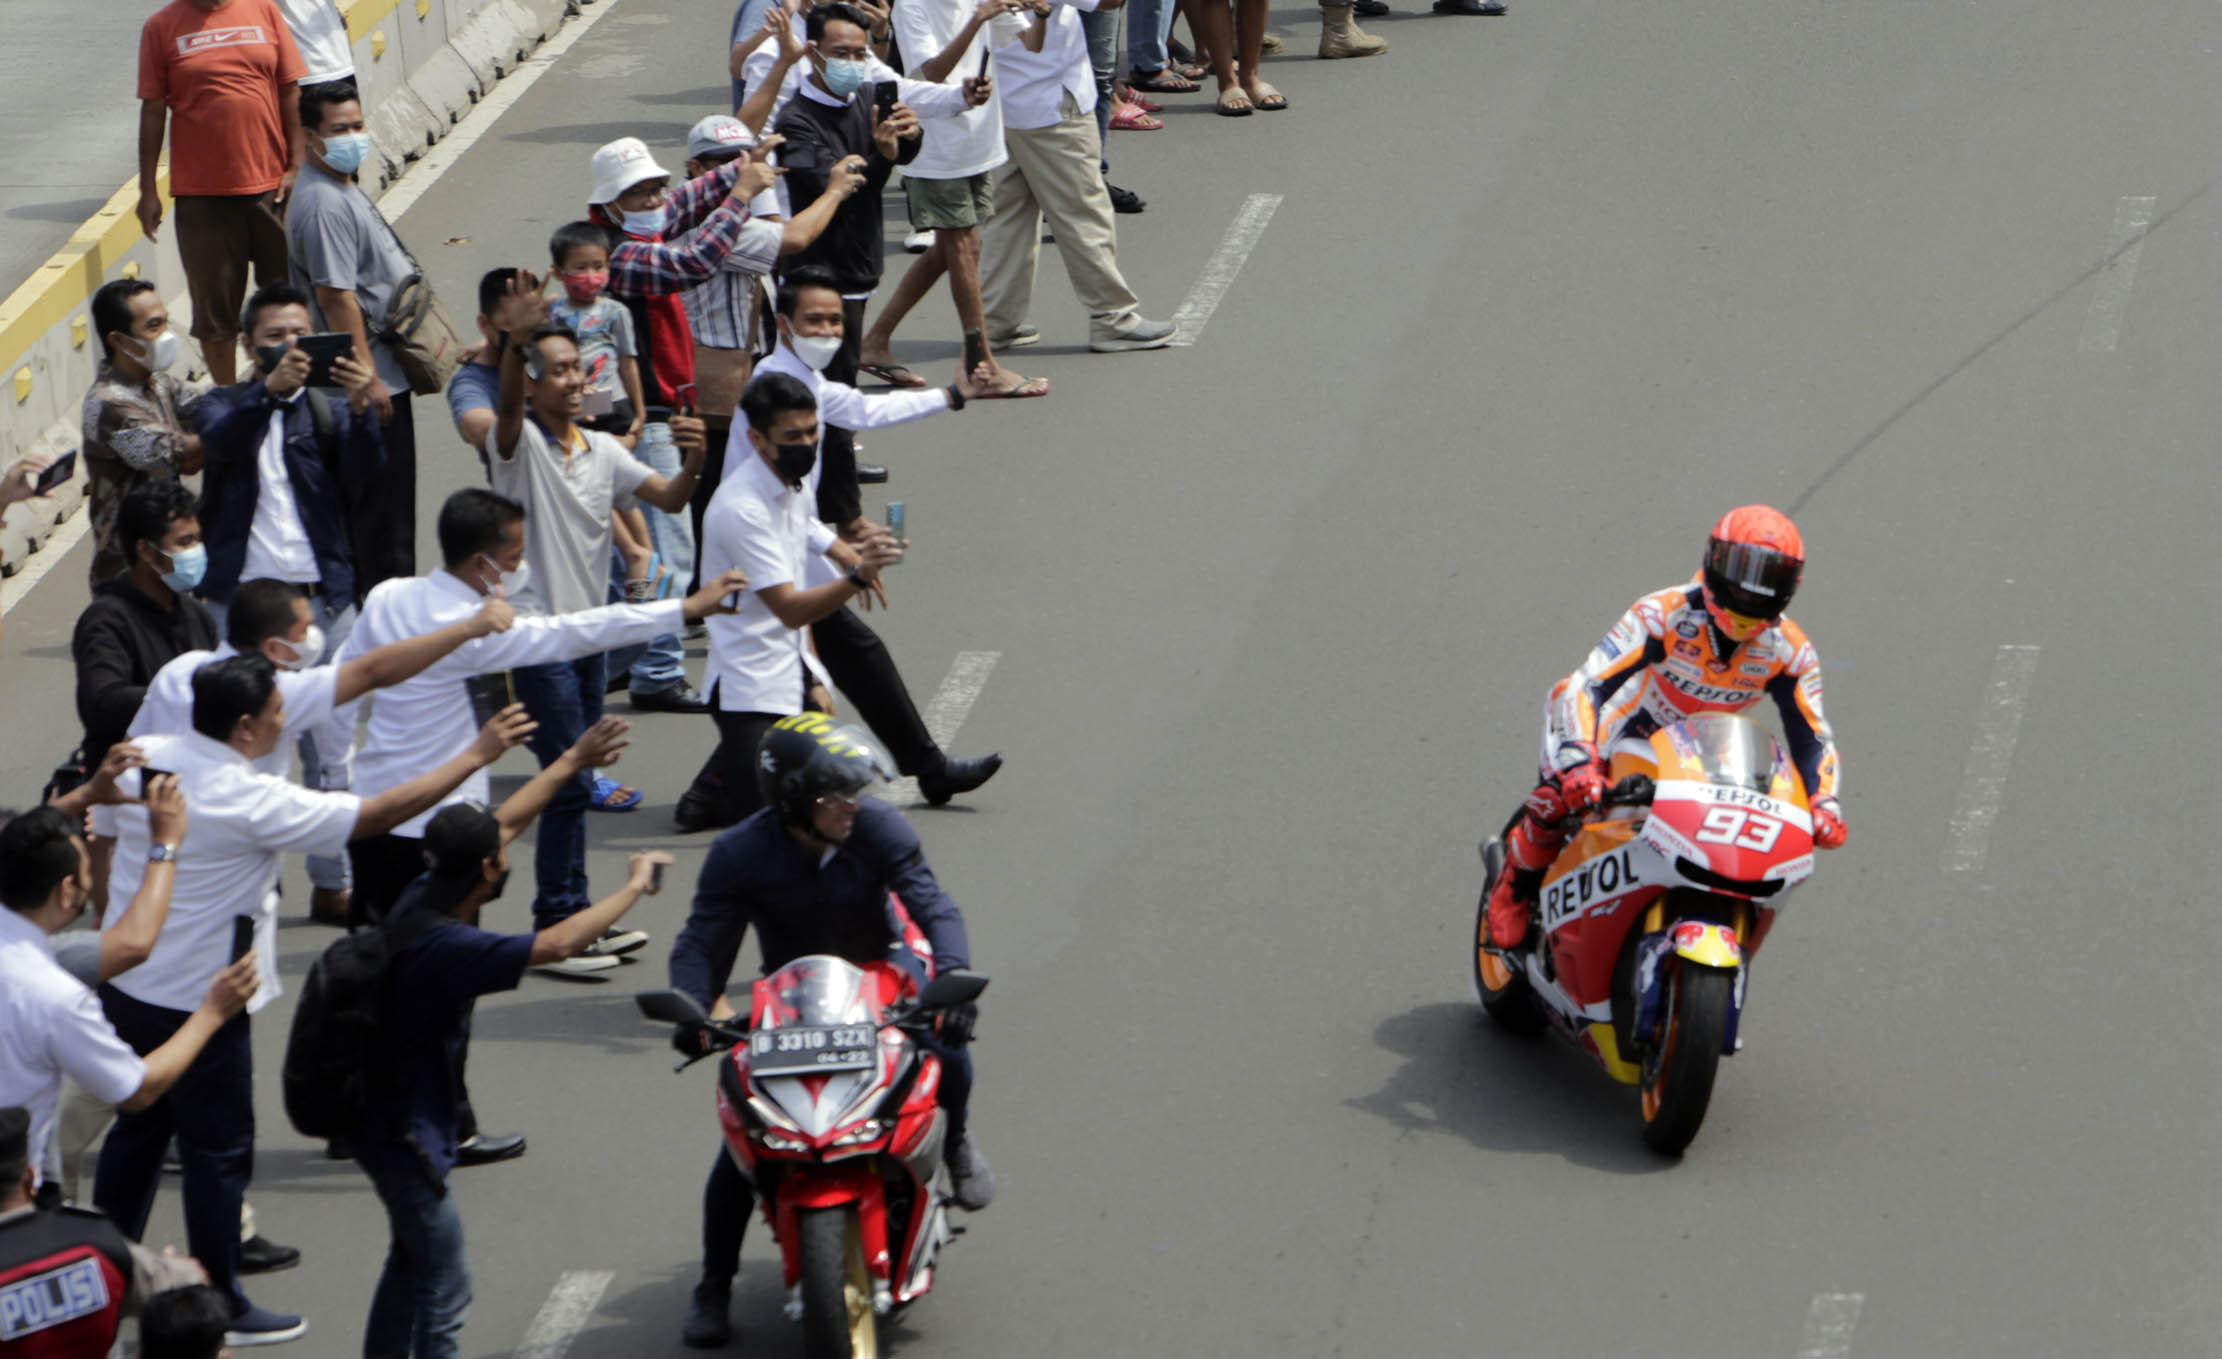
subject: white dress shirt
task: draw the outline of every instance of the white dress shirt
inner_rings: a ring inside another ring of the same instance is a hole
[[[115,1032],[93,992],[63,969],[54,959],[51,939],[26,916],[0,906],[0,1107],[23,1107],[31,1114],[30,1165],[41,1168],[56,1120],[58,1097],[66,1075],[103,1103],[115,1106],[132,1097],[145,1081],[145,1064]]]
[[[612,436],[574,426],[574,431],[584,437],[583,448],[558,449],[530,415],[524,419],[517,443],[506,459],[497,451],[498,429],[489,429],[485,441],[491,490],[519,501],[527,509],[525,558],[531,567],[530,580],[511,602],[522,611],[569,613],[601,605],[608,600],[613,509],[632,507],[636,488],[656,473]]]
[[[190,1012],[200,1004],[213,977],[229,963],[233,918],[252,916],[261,983],[246,1009],[255,1013],[281,994],[275,948],[278,879],[285,852],[330,855],[342,854],[353,834],[363,799],[350,792],[315,792],[259,770],[234,748],[193,732],[147,736],[139,741],[149,767],[176,774],[189,802],[188,830],[179,852],[168,918],[149,959],[110,982],[131,997],[151,1006]],[[104,928],[113,927],[129,909],[142,880],[151,843],[147,808],[130,804],[117,807],[117,835]]]
[[[961,86],[931,84],[900,75],[874,55],[867,54],[865,86],[892,81],[898,85],[898,98],[922,120],[951,117],[967,108]],[[777,59],[777,43],[768,39],[756,47],[743,62],[742,87],[752,96],[767,77]],[[796,61],[788,69],[764,127],[769,130],[812,68],[807,58]],[[806,18],[797,14],[790,23],[797,40],[807,43]]]
[[[923,143],[915,160],[902,168],[906,178],[959,179],[992,171],[1005,161],[1000,103],[991,98],[984,105],[922,125]],[[974,12],[974,0],[901,0],[893,9],[892,21],[898,44],[911,68],[921,67],[947,49]],[[983,73],[983,54],[991,48],[1000,52],[1023,31],[1023,22],[1004,13],[980,27],[943,83],[957,91],[961,102],[963,80]]]
[[[310,540],[300,518],[284,454],[286,415],[304,394],[298,390],[269,415],[257,454],[258,494],[240,581],[266,578],[292,583],[317,584],[321,575]]]
[[[1077,11],[1096,9],[1095,0],[1059,0],[1046,17],[1044,41],[1040,53],[1027,50],[1023,41],[996,50],[996,90],[1007,129],[1028,130],[1054,126],[1063,120],[1063,95],[1071,94],[1081,115],[1092,116],[1098,95],[1086,35]]]
[[[367,796],[382,793],[457,757],[476,739],[480,724],[474,719],[465,682],[470,676],[570,659],[682,630],[684,601],[676,598],[642,605],[606,605],[566,615],[520,615],[509,631],[470,640],[410,679],[374,692],[368,731],[357,759],[354,786]],[[337,661],[345,662],[385,644],[437,630],[475,614],[484,602],[474,589],[444,569],[423,576],[390,579],[373,588]],[[439,804],[489,800],[489,775],[479,770]],[[417,838],[438,806],[395,828],[393,834]]]
[[[821,454],[825,428],[832,426],[853,431],[873,430],[912,422],[952,408],[946,388],[911,389],[866,394],[847,384],[825,378],[822,371],[809,368],[783,340],[753,371],[751,382],[768,373],[783,373],[795,378],[810,390],[818,405]],[[747,419],[736,406],[721,473],[721,481],[736,476],[746,461],[760,461],[749,441]]]
[[[749,575],[748,589],[740,611],[707,619],[710,646],[705,683],[713,685],[720,710],[791,715],[802,711],[806,666],[817,682],[830,683],[815,656],[808,652],[808,630],[787,627],[762,599],[760,591],[780,583],[806,589],[807,564],[823,555],[837,540],[834,532],[815,517],[815,480],[798,490],[790,487],[753,452],[745,463],[731,463],[705,515],[701,561],[705,579],[738,566]]]

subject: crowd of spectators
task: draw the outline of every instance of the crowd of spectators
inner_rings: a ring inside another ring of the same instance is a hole
[[[368,1115],[327,1150],[359,1161],[384,1207],[394,1243],[370,1310],[366,1355],[453,1355],[470,1289],[448,1174],[524,1153],[524,1136],[480,1131],[464,1080],[471,1003],[536,971],[591,976],[650,942],[620,920],[672,858],[637,853],[622,888],[596,900],[586,873],[587,814],[632,812],[644,796],[607,773],[627,737],[606,696],[625,688],[632,711],[700,721],[709,755],[676,802],[674,833],[731,827],[759,808],[758,743],[780,718],[850,704],[929,803],[980,789],[1002,759],[953,757],[929,733],[892,654],[866,621],[908,540],[864,511],[861,488],[891,474],[858,458],[857,433],[1050,393],[1004,357],[1043,338],[1032,289],[1046,227],[1086,312],[1088,348],[1108,354],[1170,344],[1177,327],[1148,315],[1117,261],[1117,215],[1144,211],[1139,195],[1109,182],[1108,132],[1164,129],[1152,97],[1215,93],[1227,117],[1289,107],[1263,75],[1265,0],[745,0],[731,27],[732,107],[705,111],[672,157],[628,136],[592,153],[583,201],[537,205],[562,226],[477,283],[475,344],[426,369],[399,300],[427,286],[413,254],[357,180],[374,147],[333,0],[174,0],[144,22],[139,69],[142,229],[176,230],[206,384],[178,377],[184,348],[152,283],[120,279],[91,301],[101,363],[82,410],[92,592],[71,638],[82,737],[32,811],[0,814],[0,1297],[28,1307],[52,1354],[104,1354],[123,1315],[139,1315],[143,1355],[203,1355],[302,1335],[305,1318],[252,1302],[242,1279],[298,1260],[253,1225],[253,1016],[283,990],[273,941],[284,857],[306,858],[311,921],[386,931],[412,1004],[379,1034]],[[450,442],[417,424],[412,398],[438,395],[486,480],[438,506],[438,562],[419,574],[417,458]],[[895,357],[896,329],[945,282],[964,357],[938,387]],[[531,933],[481,932],[476,915],[507,883],[510,843],[534,826]],[[139,1247],[168,1154],[180,1165],[189,1257]],[[1328,0],[1321,58],[1384,52],[1354,21],[1382,0]],[[870,315],[888,263],[882,207],[899,176],[914,258]],[[524,743],[542,772],[491,808],[487,766]],[[0,473],[0,510],[36,494],[48,461],[34,456]],[[1501,14],[1497,0],[1433,0],[1438,14]],[[689,635],[706,644],[699,680],[686,674]],[[170,217],[156,184],[168,148]]]

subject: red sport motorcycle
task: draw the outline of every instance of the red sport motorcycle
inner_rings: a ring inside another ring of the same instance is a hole
[[[870,1359],[878,1354],[877,1320],[929,1292],[937,1253],[959,1230],[949,1223],[950,1185],[943,1164],[945,1117],[937,1102],[942,1063],[919,1042],[940,1011],[975,1000],[988,981],[969,972],[946,974],[918,987],[910,974],[885,961],[859,967],[835,956],[813,955],[797,959],[754,984],[747,1026],[712,1021],[691,997],[674,991],[643,994],[636,999],[643,1014],[659,1022],[703,1024],[720,1044],[717,1113],[729,1151],[756,1189],[760,1207],[780,1247],[789,1318],[801,1321],[810,1359]]]
[[[1765,937],[1786,894],[1812,874],[1812,819],[1800,777],[1781,746],[1754,722],[1737,715],[1708,711],[1614,749],[1609,769],[1615,784],[1591,818],[1570,823],[1571,837],[1546,874],[1539,896],[1540,942],[1528,950],[1499,950],[1488,938],[1486,887],[1477,927],[1474,982],[1484,1009],[1497,1024],[1520,1034],[1551,1027],[1589,1053],[1614,1079],[1639,1088],[1644,1142],[1661,1153],[1678,1154],[1695,1137],[1708,1107],[1720,1057],[1736,1052],[1750,956]],[[1490,883],[1503,868],[1501,837],[1481,847]]]

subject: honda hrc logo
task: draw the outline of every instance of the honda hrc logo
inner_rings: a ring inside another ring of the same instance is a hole
[[[220,28],[205,29],[195,33],[181,35],[176,39],[180,57],[221,47],[249,45],[266,45],[272,42],[265,29],[258,25],[243,25]]]
[[[1608,899],[1636,883],[1630,848],[1624,847],[1556,880],[1544,888],[1541,905],[1546,928],[1553,929],[1583,913],[1592,903]]]

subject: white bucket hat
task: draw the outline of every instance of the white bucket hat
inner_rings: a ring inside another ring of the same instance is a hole
[[[592,182],[590,205],[611,204],[629,188],[644,181],[670,178],[670,172],[657,164],[645,144],[639,138],[625,137],[609,143],[594,151],[591,162]]]

